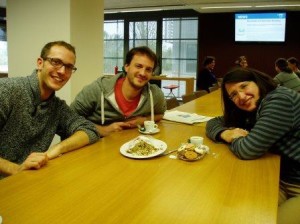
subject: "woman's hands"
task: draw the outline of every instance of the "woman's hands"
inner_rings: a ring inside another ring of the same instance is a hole
[[[220,138],[227,142],[227,143],[231,143],[235,138],[244,137],[248,135],[249,133],[248,131],[240,128],[235,128],[231,129],[228,129],[224,131],[220,134]]]

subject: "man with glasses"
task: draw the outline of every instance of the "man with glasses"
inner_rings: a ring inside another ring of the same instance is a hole
[[[158,121],[162,119],[166,108],[166,103],[163,92],[156,84],[148,84],[157,65],[157,58],[155,53],[149,48],[145,46],[133,48],[128,52],[125,59],[124,72],[111,77],[103,76],[84,88],[77,96],[71,106],[78,114],[86,118],[96,124],[98,130],[101,136],[106,136],[113,132],[136,127],[143,124],[145,120],[151,120]]]
[[[55,96],[55,91],[59,90],[67,83],[71,76],[76,70],[75,63],[76,57],[75,48],[71,45],[63,41],[54,41],[46,44],[43,48],[40,56],[37,60],[37,68],[30,77],[6,78],[0,80],[0,178],[4,176],[15,174],[23,170],[35,169],[39,169],[45,165],[49,159],[53,159],[65,153],[95,142],[99,139],[98,131],[93,124],[73,112],[64,101]],[[63,141],[49,148],[55,134],[59,135]]]

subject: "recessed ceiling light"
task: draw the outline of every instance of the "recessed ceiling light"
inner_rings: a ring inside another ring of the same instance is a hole
[[[263,5],[253,6],[258,8],[263,7],[300,7],[300,4],[297,4],[293,5]]]
[[[201,7],[201,9],[218,9],[233,8],[250,8],[253,6],[208,6],[206,7]]]

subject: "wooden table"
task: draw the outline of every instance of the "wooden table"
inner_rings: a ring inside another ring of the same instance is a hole
[[[192,94],[194,91],[194,84],[195,78],[193,77],[177,77],[161,76],[152,76],[151,80],[163,80],[180,81],[184,81],[185,83],[186,90],[185,94]]]
[[[217,144],[205,137],[204,143],[210,147],[210,153],[201,160],[194,162],[187,162],[171,158],[167,156],[144,160],[136,160],[123,157],[119,151],[121,145],[139,135],[136,128],[113,134],[102,139],[95,144],[62,156],[49,162],[43,169],[36,171],[26,171],[4,179],[0,181],[0,213],[4,224],[17,223],[86,223],[125,223],[148,224],[146,223],[173,224],[213,223],[228,224],[242,223],[247,224],[276,223],[279,173],[279,157],[269,153],[260,159],[249,161],[243,161],[236,158],[224,144]],[[187,125],[165,121],[159,123],[160,132],[152,136],[167,143],[169,150],[175,149],[193,135],[205,136],[205,126]],[[180,107],[188,109],[205,102],[214,97],[212,93]]]
[[[221,94],[220,89],[200,97],[196,99],[181,105],[180,106],[173,109],[174,110],[178,110],[186,112],[195,113],[197,113],[206,116],[213,116],[211,117],[217,116],[221,116],[223,113],[221,101]]]

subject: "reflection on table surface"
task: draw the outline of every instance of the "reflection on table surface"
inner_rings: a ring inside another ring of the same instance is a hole
[[[115,133],[102,139],[95,144],[62,156],[49,162],[47,166],[37,171],[26,171],[0,181],[0,214],[5,224],[12,223],[170,223],[252,223],[276,223],[279,171],[279,156],[268,154],[260,159],[249,161],[243,161],[236,158],[224,144],[217,144],[206,138],[204,126],[186,125],[162,120],[159,124],[160,132],[151,136],[165,142],[170,150],[176,149],[191,136],[196,135],[205,136],[204,142],[210,149],[210,153],[200,160],[193,162],[188,162],[164,156],[142,160],[126,158],[120,154],[120,146],[141,134],[137,130],[133,129]]]

